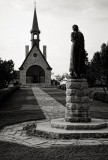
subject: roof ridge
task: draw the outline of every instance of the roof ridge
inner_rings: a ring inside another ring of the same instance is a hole
[[[18,69],[22,70],[23,68],[23,66],[24,64],[31,52],[34,47],[35,45],[41,54],[43,58],[44,59],[48,66],[48,70],[52,70],[52,69],[47,61],[41,51],[36,45],[37,44],[34,44],[31,49],[27,55],[20,68]]]

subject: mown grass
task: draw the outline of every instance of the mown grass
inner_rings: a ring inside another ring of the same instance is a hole
[[[0,142],[0,160],[108,160],[108,146],[104,145],[92,146],[75,146],[71,145],[59,147],[41,148],[35,148],[29,147],[22,145],[6,142]]]
[[[103,103],[99,101],[94,101],[96,100],[90,102],[90,116],[93,118],[108,119],[108,105],[107,103]],[[52,97],[57,101],[63,105],[66,106],[66,91],[64,90],[59,89],[55,88],[42,88],[42,90],[46,92],[46,93]]]
[[[7,99],[7,101],[6,101],[1,104],[0,105],[0,128],[2,128],[4,126],[17,123],[33,120],[38,120],[45,119],[43,112],[37,102],[31,89],[32,88],[20,88],[22,89],[18,90]],[[98,101],[92,101],[94,102],[90,102],[90,108],[91,117],[93,118],[97,118],[108,119],[108,104],[103,103]],[[55,88],[42,88],[42,90],[52,97],[57,101],[63,105],[65,106],[66,104],[66,95],[64,90],[62,90]],[[21,109],[25,107],[27,108],[23,109]],[[31,106],[31,109],[28,107]]]
[[[40,148],[35,148],[29,147],[22,145],[17,144],[8,142],[1,142],[0,140],[0,160],[108,160],[108,147],[107,145],[87,146],[77,146],[69,145],[60,147]],[[2,109],[0,106],[0,126],[27,121],[32,120],[42,119],[45,118],[45,117],[37,102],[34,97],[33,92],[29,89],[22,89],[20,90],[15,92],[7,101],[2,104]],[[99,102],[97,103],[92,102],[91,107],[92,107],[91,112],[91,116],[97,118],[108,118],[107,105],[104,104]],[[56,100],[65,106],[66,101],[65,100],[65,91],[63,91],[56,89],[50,88],[52,89],[43,89],[43,90]],[[38,107],[35,110],[31,109],[25,110],[21,110],[21,108],[25,105],[34,105]]]
[[[4,126],[12,124],[19,123],[32,120],[38,120],[45,119],[44,113],[43,112],[37,102],[31,89],[29,88],[20,88],[22,89],[18,90],[13,94],[9,97],[8,97],[6,101],[1,103],[0,106],[0,128],[2,128]]]

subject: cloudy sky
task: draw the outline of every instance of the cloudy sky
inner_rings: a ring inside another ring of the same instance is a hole
[[[85,40],[85,48],[89,54],[89,59],[91,59],[94,53],[100,50],[100,47],[103,42],[106,43],[108,42],[108,0],[37,0],[37,5],[36,3],[39,27],[41,31],[40,40],[41,38],[40,45],[41,51],[43,45],[47,45],[47,59],[50,65],[53,69],[52,73],[56,74],[54,75],[61,74],[68,72],[69,64],[70,50],[71,46],[70,35],[72,31],[72,24],[78,24],[80,31],[84,34]],[[15,64],[15,69],[18,69],[21,65],[25,57],[25,45],[29,44],[31,49],[30,37],[30,32],[32,25],[34,5],[34,0],[0,0],[0,56],[3,60],[7,60],[12,59]]]

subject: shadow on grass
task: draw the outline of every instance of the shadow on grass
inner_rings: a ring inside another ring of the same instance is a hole
[[[108,160],[108,146],[106,145],[95,145],[92,146],[88,145],[82,146],[78,146],[70,145],[53,147],[43,148],[35,148],[29,147],[22,145],[6,142],[0,142],[0,160]]]
[[[1,103],[0,106],[0,128],[2,128],[4,126],[12,124],[19,123],[32,120],[38,120],[45,119],[45,116],[43,112],[37,102],[31,89],[29,88],[20,88],[22,89],[18,90],[15,92],[9,97],[8,97],[6,101]]]

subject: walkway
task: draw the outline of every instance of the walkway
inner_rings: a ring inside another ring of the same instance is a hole
[[[101,145],[105,144],[103,145],[108,145],[108,139],[84,139],[80,140],[82,139],[76,140],[78,139],[66,140],[55,140],[47,139],[36,137],[30,137],[26,135],[25,131],[23,131],[23,127],[27,125],[28,124],[38,123],[42,123],[44,121],[31,121],[33,122],[28,122],[15,125],[6,127],[0,132],[0,140],[2,141],[6,141],[20,144],[32,147],[45,147],[43,148],[53,146],[57,145],[56,146],[60,145],[58,146],[71,145],[69,144],[74,145]]]
[[[33,91],[36,99],[44,114],[48,120],[56,118],[64,117],[65,115],[65,107],[61,104],[55,100],[55,99],[50,96],[45,92],[43,91],[39,88],[32,88]]]
[[[16,143],[29,146],[32,147],[48,147],[57,145],[61,146],[60,145],[72,144],[73,145],[98,145],[103,144],[108,145],[108,139],[92,139],[74,140],[76,139],[70,140],[53,140],[36,137],[31,137],[27,136],[24,130],[23,131],[23,127],[27,125],[27,124],[40,123],[47,121],[51,119],[60,117],[64,117],[65,109],[65,107],[50,96],[45,92],[39,88],[32,88],[33,92],[37,102],[38,102],[38,105],[40,108],[44,113],[46,117],[46,120],[34,121],[22,123],[17,124],[5,127],[0,131],[0,140],[3,141],[7,141]]]

